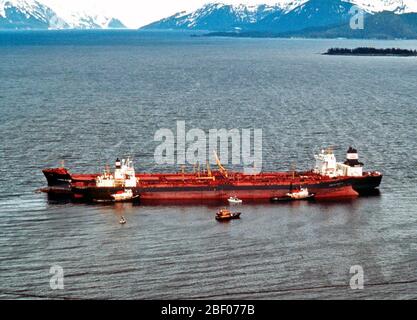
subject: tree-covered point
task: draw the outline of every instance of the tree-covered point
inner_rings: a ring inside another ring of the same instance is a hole
[[[417,50],[412,50],[396,48],[391,48],[381,49],[369,47],[360,47],[355,49],[343,48],[331,48],[324,54],[327,55],[388,55],[409,56],[417,56]]]

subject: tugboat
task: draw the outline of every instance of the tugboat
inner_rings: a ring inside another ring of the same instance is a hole
[[[310,193],[308,189],[306,188],[301,188],[294,190],[293,190],[291,186],[291,189],[289,193],[288,193],[283,197],[275,197],[271,199],[273,202],[284,201],[292,201],[309,200],[313,199],[315,196],[315,194]]]
[[[226,209],[221,209],[216,215],[216,220],[219,221],[228,221],[238,219],[240,219],[241,214],[240,212],[236,213],[232,213],[232,212]]]
[[[235,196],[231,197],[228,200],[229,203],[232,204],[242,204],[243,202],[242,200]]]
[[[293,191],[289,193],[288,192],[286,196],[292,199],[293,200],[304,200],[313,198],[316,195],[309,193],[309,192],[307,188],[301,188],[298,190]]]
[[[111,196],[115,202],[124,202],[132,200],[137,198],[140,196],[134,196],[133,191],[130,189],[126,189],[123,191],[124,190],[119,191],[114,194],[111,195]]]

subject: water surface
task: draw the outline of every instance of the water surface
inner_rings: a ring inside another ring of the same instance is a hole
[[[118,32],[0,32],[0,276],[0,298],[74,298],[137,299],[170,298],[254,298],[277,299],[416,298],[417,201],[416,192],[417,147],[415,138],[417,65],[416,58],[384,57],[336,57],[319,55],[330,47],[351,47],[364,46],[417,48],[417,41],[370,41],[193,38],[185,34]],[[57,203],[34,191],[46,184],[40,169],[59,165],[62,159],[73,172],[95,172],[121,155],[134,155],[137,171],[157,172],[175,170],[179,168],[158,166],[153,159],[155,131],[160,128],[175,128],[176,120],[185,120],[188,128],[259,128],[263,130],[263,170],[288,170],[294,162],[299,170],[312,168],[314,151],[332,144],[340,161],[350,144],[359,149],[361,159],[369,169],[377,169],[385,173],[380,196],[339,203],[311,203],[243,205],[243,220],[221,225],[213,219],[217,206],[138,206],[123,204],[112,206]],[[65,290],[51,291],[49,268],[57,263],[65,271]],[[365,290],[349,290],[350,268],[360,264],[365,270]],[[118,225],[120,215],[127,217],[127,226]]]

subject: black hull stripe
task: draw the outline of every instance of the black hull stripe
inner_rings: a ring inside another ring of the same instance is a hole
[[[212,187],[208,186],[194,187],[169,187],[147,188],[138,187],[134,188],[128,188],[134,190],[138,193],[146,193],[169,192],[208,192],[231,191],[253,191],[276,190],[289,190],[291,186],[287,185],[256,186],[244,186],[222,185],[224,186]],[[319,189],[330,189],[350,186],[353,184],[347,181],[345,182],[326,183],[320,184],[312,184],[303,185],[301,186],[316,190]],[[72,189],[76,192],[85,193],[107,193],[117,191],[124,188],[108,188],[88,187],[86,188],[76,188]]]

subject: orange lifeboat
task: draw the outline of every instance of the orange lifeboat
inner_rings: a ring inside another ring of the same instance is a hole
[[[221,221],[227,221],[236,219],[240,219],[241,214],[240,212],[234,213],[226,209],[221,209],[216,215],[216,220]]]

